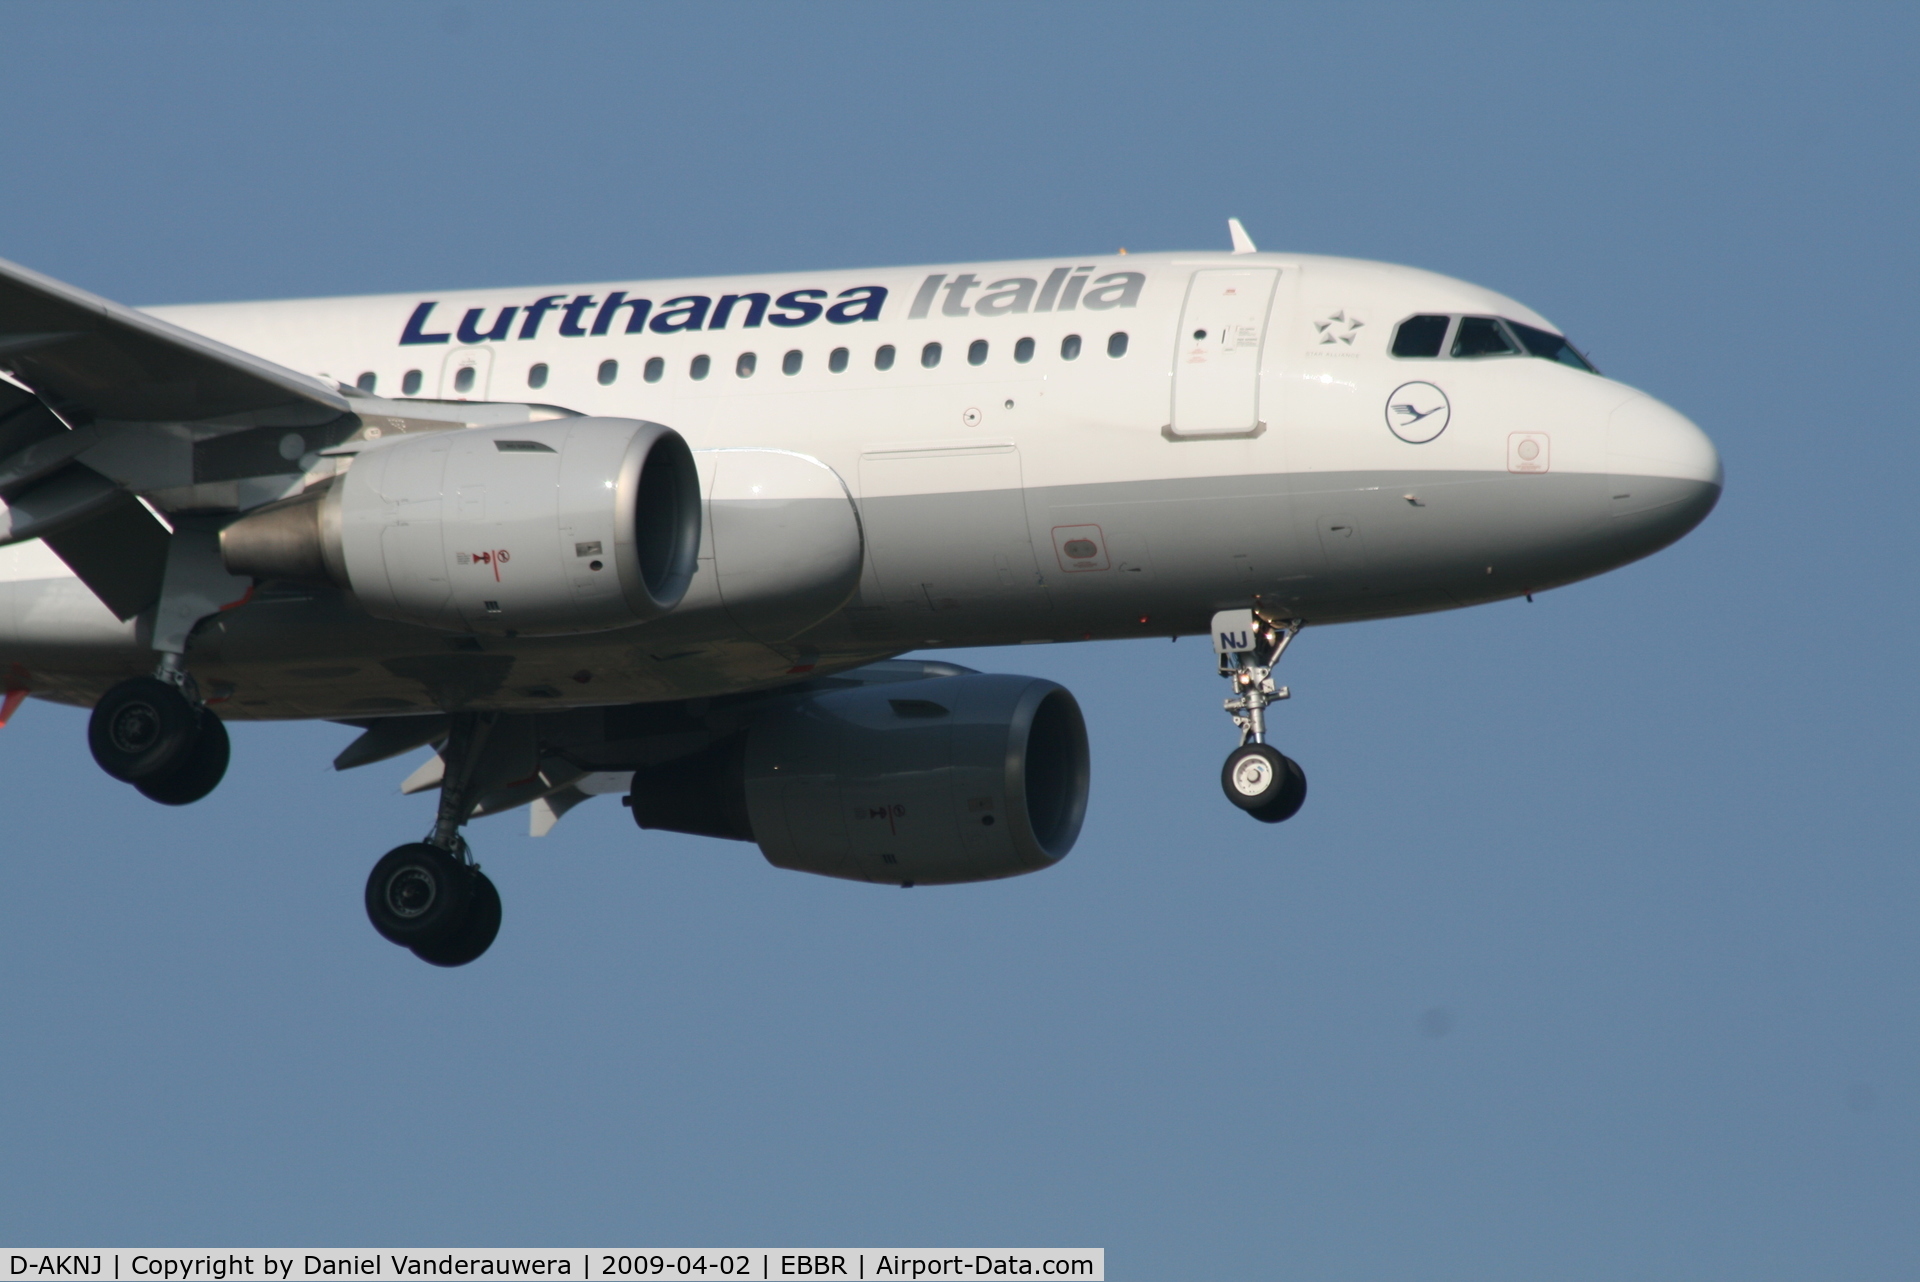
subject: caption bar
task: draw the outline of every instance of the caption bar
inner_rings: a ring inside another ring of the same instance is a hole
[[[908,1248],[449,1249],[231,1249],[60,1250],[0,1248],[5,1270],[0,1282],[48,1282],[53,1279],[91,1279],[101,1282],[316,1282],[348,1278],[366,1282],[413,1282],[420,1279],[568,1279],[580,1282],[626,1279],[809,1279],[813,1282],[862,1282],[866,1280],[1033,1278],[1104,1282],[1104,1249]]]

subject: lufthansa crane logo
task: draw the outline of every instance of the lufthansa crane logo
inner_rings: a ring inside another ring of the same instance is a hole
[[[1432,441],[1444,431],[1450,418],[1450,404],[1444,392],[1434,384],[1422,380],[1404,384],[1394,390],[1386,400],[1386,423],[1395,436],[1408,443],[1418,444]]]

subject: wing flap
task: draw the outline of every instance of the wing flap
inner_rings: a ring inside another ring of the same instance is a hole
[[[170,533],[138,500],[122,492],[93,514],[43,538],[44,542],[122,622],[132,618],[157,602],[163,585]]]

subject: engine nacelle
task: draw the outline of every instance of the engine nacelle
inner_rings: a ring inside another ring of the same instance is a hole
[[[680,435],[661,425],[634,420],[575,417],[498,427],[458,430],[404,438],[363,451],[328,489],[251,513],[222,531],[222,554],[229,571],[266,578],[323,579],[351,591],[375,617],[439,628],[510,635],[560,635],[611,630],[656,618],[677,606],[695,573],[701,535],[700,488],[693,457]]]
[[[970,674],[814,693],[772,706],[740,736],[695,757],[636,772],[630,803],[640,826],[756,840],[769,863],[785,868],[882,884],[938,884],[998,879],[1047,868],[1069,852],[1084,820],[1090,775],[1086,730],[1077,702],[1065,688],[1044,679],[1012,675]]]

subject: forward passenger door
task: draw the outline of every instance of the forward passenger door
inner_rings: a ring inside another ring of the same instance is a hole
[[[1197,269],[1190,279],[1177,336],[1169,433],[1176,437],[1246,436],[1263,428],[1259,413],[1261,361],[1267,338],[1274,295],[1281,270],[1277,268]]]

